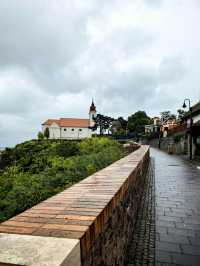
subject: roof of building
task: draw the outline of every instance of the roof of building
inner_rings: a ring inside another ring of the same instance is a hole
[[[55,122],[55,123],[59,125],[59,121],[61,120],[58,119],[49,119],[45,121],[42,125],[46,125],[50,126],[51,124]]]
[[[90,124],[90,120],[89,119],[75,118],[62,118],[58,119],[49,119],[42,124],[43,125],[51,126],[54,122],[55,123],[59,126],[62,127],[75,127],[84,128],[88,128]]]
[[[192,116],[194,116],[200,114],[200,100],[199,102],[191,107],[192,112]],[[185,114],[184,118],[186,118],[190,117],[190,112],[189,111]]]

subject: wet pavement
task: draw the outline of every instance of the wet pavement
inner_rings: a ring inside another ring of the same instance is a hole
[[[133,239],[128,249],[128,261],[127,266],[142,265],[155,266],[155,186],[154,179],[155,181],[154,168],[154,160],[151,159],[144,186],[144,190],[142,195],[140,208],[137,216],[137,220],[133,237]]]
[[[185,160],[179,156],[171,155],[156,149],[151,149],[151,155],[155,160],[155,183],[156,205],[156,265],[162,266],[173,265],[184,265],[188,266],[193,265],[200,266],[200,169],[197,169],[197,165]]]

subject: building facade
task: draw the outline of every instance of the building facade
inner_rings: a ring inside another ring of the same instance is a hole
[[[177,127],[178,123],[177,125],[177,120],[175,119],[171,119],[171,118],[163,122],[161,127],[161,131],[163,135],[163,137],[167,137],[168,136],[168,132],[173,129]]]
[[[190,135],[191,133],[192,139],[192,151],[193,157],[196,156],[200,157],[200,100],[198,103],[191,107],[191,110],[187,113],[186,114],[184,118],[186,125],[186,137],[188,146],[190,145],[189,143]],[[188,149],[189,151],[189,148]]]
[[[94,126],[94,118],[96,115],[96,105],[95,107],[93,100],[89,110],[89,117],[88,119],[76,118],[70,118],[50,119],[46,120],[42,125],[42,132],[44,133],[47,127],[49,130],[49,138],[52,139],[77,139],[90,138],[95,132],[90,128]]]
[[[145,133],[156,133],[160,131],[161,121],[159,117],[154,117],[152,120],[153,123],[149,125],[145,125]]]

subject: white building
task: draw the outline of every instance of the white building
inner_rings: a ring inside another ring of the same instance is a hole
[[[155,133],[160,131],[161,121],[159,117],[154,117],[152,120],[153,123],[149,125],[145,125],[145,133]]]
[[[94,132],[90,127],[94,126],[94,121],[93,119],[96,114],[96,109],[93,100],[89,110],[89,119],[75,118],[67,118],[53,119],[49,119],[42,124],[42,130],[44,134],[45,128],[49,128],[49,132],[50,134],[49,138],[52,139],[77,139],[90,138]]]

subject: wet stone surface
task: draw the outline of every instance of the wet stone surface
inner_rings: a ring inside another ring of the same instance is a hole
[[[195,163],[192,163],[184,159],[179,156],[171,155],[156,149],[151,149],[151,156],[155,165],[155,178],[154,180],[152,168],[147,176],[143,198],[137,220],[137,224],[129,250],[128,259],[129,261],[128,266],[139,265],[149,265],[166,266],[170,265],[179,266],[200,266],[200,171]],[[154,250],[154,240],[156,238],[155,245]],[[154,237],[154,229],[155,231],[155,238]]]
[[[169,265],[183,265],[188,266],[193,265],[200,266],[200,171],[195,164],[193,164],[185,160],[178,156],[173,155],[169,155],[161,151],[152,148],[151,152],[151,156],[155,158],[155,180],[156,202],[156,235],[157,239],[156,244],[156,265],[162,266]]]
[[[128,260],[128,266],[139,265],[155,265],[155,191],[154,176],[155,178],[154,171],[154,161],[155,160],[151,159],[150,165],[148,173],[146,177],[144,189],[143,193],[140,207],[137,218],[137,221],[132,241],[129,247]]]

